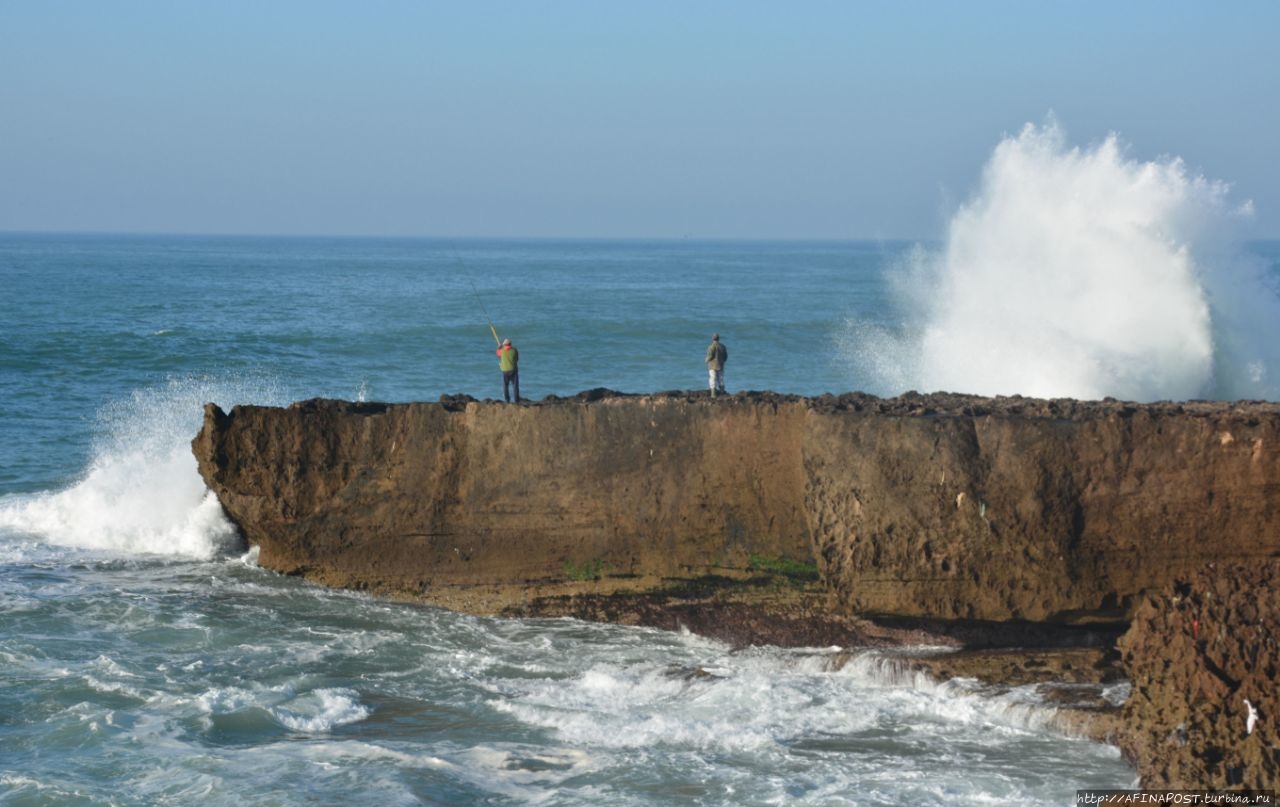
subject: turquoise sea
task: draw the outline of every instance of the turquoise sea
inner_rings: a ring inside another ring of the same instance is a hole
[[[1034,688],[987,692],[971,681],[934,682],[900,672],[889,653],[868,651],[841,668],[832,649],[735,648],[692,635],[558,620],[486,620],[317,587],[258,569],[197,475],[189,447],[205,402],[282,404],[317,396],[386,401],[430,401],[449,394],[502,397],[490,325],[520,348],[522,393],[533,401],[599,387],[632,392],[706,388],[703,354],[713,331],[728,345],[727,388],[809,394],[862,390],[890,396],[908,389],[1008,393],[1007,367],[970,351],[956,385],[933,383],[927,346],[962,327],[947,316],[946,245],[882,242],[833,243],[417,240],[0,234],[0,805],[61,805],[467,805],[1068,804],[1079,787],[1131,787],[1135,775],[1114,749],[1054,732]],[[1203,370],[1193,349],[1158,352],[1180,386],[1162,387],[1148,352],[1068,333],[1064,343],[1097,358],[1090,383],[1113,383],[1119,397],[1276,397],[1269,330],[1219,304],[1211,279],[1203,284],[1212,359]],[[1242,260],[1266,310],[1273,311],[1280,246],[1249,243]],[[999,288],[973,322],[1000,321]],[[1055,375],[1051,341],[1030,380]]]

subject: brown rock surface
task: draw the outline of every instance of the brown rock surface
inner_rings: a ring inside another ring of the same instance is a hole
[[[597,391],[520,407],[465,399],[394,405],[313,400],[282,408],[240,406],[226,414],[211,405],[193,445],[202,476],[250,542],[260,547],[263,566],[330,584],[428,599],[448,606],[496,613],[526,603],[535,588],[550,594],[654,590],[676,580],[747,575],[753,559],[815,564],[836,610],[845,614],[1066,624],[1122,620],[1141,594],[1188,576],[1207,562],[1280,556],[1280,405],[1265,403],[1134,404],[910,394],[887,400],[859,394],[811,399],[750,392],[715,400],[696,394],[625,396]]]
[[[747,570],[752,556],[803,561],[809,557],[808,535],[798,490],[804,486],[800,456],[774,440],[790,419],[803,419],[804,409],[761,402],[724,419],[729,407],[711,407],[680,397],[607,398],[518,407],[474,401],[395,405],[310,401],[284,408],[236,407],[227,415],[211,405],[194,446],[202,475],[251,544],[259,545],[261,565],[333,585],[446,599],[462,596],[447,589],[499,587],[496,595],[476,591],[483,611],[519,604],[528,586],[607,580],[605,587],[647,587],[659,580]]]
[[[1190,787],[1221,789],[1275,789],[1280,782],[1280,560],[1254,564],[1221,564],[1205,569],[1186,582],[1145,600],[1135,613],[1131,629],[1120,641],[1123,663],[1133,688],[1125,707],[1122,746],[1136,764],[1144,787],[1151,789]],[[1246,699],[1259,715],[1252,731],[1248,732]]]

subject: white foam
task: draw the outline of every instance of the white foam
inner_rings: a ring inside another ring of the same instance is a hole
[[[869,651],[856,653],[841,665],[842,655],[830,652],[761,650],[729,655],[698,665],[689,672],[599,660],[570,680],[523,680],[513,689],[506,686],[490,706],[524,723],[554,730],[558,739],[576,746],[623,751],[662,746],[712,753],[783,755],[787,746],[828,738],[856,738],[853,742],[870,742],[889,725],[911,725],[920,738],[977,737],[998,746],[1010,737],[1052,734],[1055,709],[1044,704],[1034,686],[995,692],[973,680],[937,681],[891,652]]]
[[[433,754],[406,752],[363,741],[348,740],[303,746],[302,752],[319,765],[336,768],[335,761],[354,760],[366,762],[388,761],[411,768],[424,768],[434,770],[448,770],[456,768],[454,764]],[[292,750],[296,746],[291,743],[288,747]]]
[[[204,402],[231,397],[240,401],[248,391],[239,384],[200,379],[177,379],[159,387],[136,391],[129,399],[106,406],[98,415],[102,427],[89,468],[79,481],[64,491],[9,497],[0,502],[0,527],[36,537],[50,544],[133,554],[153,554],[207,559],[227,552],[238,544],[235,530],[199,476],[190,443],[200,426]]]
[[[48,782],[38,778],[8,771],[0,772],[0,785],[5,793],[6,801],[17,804],[23,803],[44,804],[70,803],[83,795],[75,789],[66,787],[58,782]]]
[[[138,688],[119,681],[103,680],[87,673],[82,677],[86,685],[97,692],[123,695],[143,701],[147,701],[147,697]]]
[[[212,715],[229,714],[245,710],[259,705],[260,697],[257,691],[241,687],[216,687],[201,693],[195,700],[196,705],[201,712]]]
[[[282,725],[296,732],[317,734],[326,733],[339,726],[363,720],[369,716],[371,710],[359,702],[359,694],[353,690],[342,688],[327,688],[314,690],[270,709],[272,716]]]
[[[1029,125],[997,146],[985,170],[979,191],[952,217],[944,249],[937,253],[917,248],[893,274],[896,296],[904,318],[902,328],[892,332],[854,321],[849,327],[850,354],[882,394],[897,394],[908,389],[1095,399],[1109,396],[1131,400],[1280,397],[1280,299],[1257,259],[1242,254],[1237,233],[1252,206],[1229,204],[1229,185],[1191,174],[1179,158],[1143,162],[1129,157],[1115,134],[1088,149],[1069,148],[1061,128],[1052,120],[1044,126]]]
[[[154,554],[209,558],[235,545],[235,531],[216,500],[205,488],[196,473],[194,459],[174,452],[156,464],[148,457],[135,454],[100,457],[84,480],[65,491],[22,498],[0,505],[0,525],[37,536],[52,544],[123,552],[127,554]]]
[[[260,546],[253,545],[243,554],[239,556],[238,561],[243,565],[250,568],[259,568],[259,562]]]
[[[282,726],[298,733],[319,734],[327,733],[339,726],[364,720],[371,714],[371,710],[360,702],[359,693],[349,688],[321,688],[297,694],[291,685],[272,687],[218,687],[207,690],[194,699],[195,706],[204,715],[226,715],[261,710]]]

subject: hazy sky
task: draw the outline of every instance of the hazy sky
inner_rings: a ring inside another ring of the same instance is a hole
[[[480,2],[264,0],[0,0],[0,230],[464,236],[936,238],[958,204],[975,191],[978,176],[1000,138],[1054,113],[1072,144],[1085,147],[1117,131],[1135,160],[1183,157],[1189,172],[1232,184],[1231,199],[1255,204],[1249,237],[1280,237],[1280,2],[853,2],[606,2]]]

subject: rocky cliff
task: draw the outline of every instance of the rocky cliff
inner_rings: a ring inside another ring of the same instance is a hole
[[[595,591],[648,589],[662,581],[748,573],[754,564],[813,564],[838,612],[916,618],[1064,624],[1124,620],[1143,593],[1186,578],[1208,562],[1280,556],[1280,405],[1265,403],[1130,404],[933,395],[882,399],[859,395],[808,399],[767,394],[623,396],[598,392],[521,406],[461,399],[394,405],[313,400],[282,408],[236,407],[228,414],[210,405],[194,447],[201,474],[268,567],[335,585],[417,596],[457,607],[497,611],[540,587],[591,581]]]

